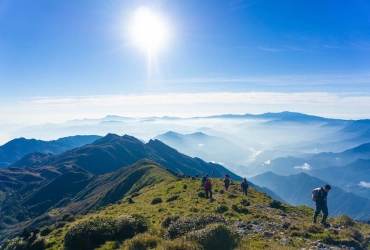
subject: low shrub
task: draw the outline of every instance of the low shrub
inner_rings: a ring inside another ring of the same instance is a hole
[[[270,202],[269,205],[271,208],[282,209],[284,209],[284,207],[281,202],[277,200],[274,200]]]
[[[320,226],[315,224],[312,224],[307,227],[307,232],[315,234],[321,233],[325,230]]]
[[[37,237],[29,246],[27,250],[42,250],[46,249],[46,245],[45,240],[43,237]]]
[[[171,223],[177,221],[175,220],[179,219],[179,216],[169,216],[167,217],[162,221],[161,226],[164,228],[168,228],[168,227]]]
[[[170,224],[168,228],[167,233],[164,238],[173,239],[182,236],[191,231],[201,229],[210,224],[217,223],[226,223],[226,219],[222,216],[217,214],[203,214],[205,215],[195,216],[190,216],[181,218]]]
[[[250,206],[250,201],[249,203],[246,199],[242,199],[241,201],[241,205],[246,206]]]
[[[206,196],[204,192],[200,191],[201,192],[198,192],[197,196],[198,194],[198,197],[202,198],[206,198]]]
[[[175,195],[170,197],[165,201],[168,202],[169,202],[179,199],[180,196],[179,195]]]
[[[161,197],[155,197],[151,202],[152,205],[156,204],[161,203],[163,202]]]
[[[59,221],[55,223],[55,228],[61,228],[65,226],[66,224],[66,222],[64,221]]]
[[[162,242],[159,249],[164,250],[203,250],[203,247],[196,242],[194,241],[186,240],[183,238],[179,238],[181,239],[170,240],[172,241],[167,240],[163,241]]]
[[[140,193],[135,192],[130,195],[131,197],[132,198],[136,197],[140,195]]]
[[[226,192],[223,190],[218,191],[221,193],[219,194],[224,194]]]
[[[8,250],[25,250],[27,246],[27,242],[23,240],[23,239],[19,237],[16,237],[10,240],[6,240],[2,243],[1,248],[1,249]]]
[[[75,220],[74,214],[73,216],[71,213],[66,213],[68,214],[64,214],[59,220],[59,221],[72,222]]]
[[[241,240],[241,236],[234,230],[224,225],[220,224],[215,224],[208,226],[204,229],[199,230],[191,232],[187,236],[187,237],[198,242],[202,247],[203,245],[204,250],[215,250],[213,249],[222,250],[231,250],[236,248]]]
[[[342,215],[339,215],[336,219],[340,225],[344,226],[345,227],[349,227],[354,226],[356,222],[354,222],[356,221],[349,216],[344,214],[340,214]]]
[[[33,235],[26,240],[25,240],[19,237],[16,237],[10,240],[5,240],[1,246],[0,245],[0,249],[9,250],[43,250],[46,248],[46,244],[44,238],[42,237],[36,237],[36,235]]]
[[[66,234],[64,239],[66,248],[72,250],[86,250],[93,249],[102,244],[106,241],[113,240],[124,240],[133,237],[135,234],[145,232],[148,228],[148,223],[146,219],[142,216],[136,215],[131,216],[129,215],[124,215],[114,219],[112,218],[98,218],[92,219],[75,224]]]
[[[40,231],[40,235],[42,236],[45,236],[52,232],[53,230],[54,229],[50,226],[45,226],[47,227],[43,227]]]
[[[151,235],[149,234],[138,234],[133,238],[126,241],[125,242],[125,250],[140,250],[155,249],[157,246],[162,240],[160,237]]]
[[[240,205],[234,204],[233,203],[232,208],[233,210],[239,213],[246,214],[249,212],[248,209]]]
[[[183,186],[183,189],[187,189],[187,185],[185,183]]]
[[[215,209],[216,214],[217,213],[223,213],[227,211],[228,211],[228,207],[225,205],[221,205],[219,206]]]
[[[233,199],[231,198],[237,198],[237,195],[233,194],[229,194],[228,197],[229,198]]]

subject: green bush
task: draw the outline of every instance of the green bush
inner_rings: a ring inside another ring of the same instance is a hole
[[[284,209],[284,208],[281,202],[276,200],[273,200],[273,201],[269,203],[269,206],[272,208],[280,209]]]
[[[204,192],[200,191],[199,193],[198,191],[198,197],[203,198],[207,197],[206,196]]]
[[[5,240],[1,246],[1,249],[8,250],[26,250],[27,248],[27,242],[22,239],[23,238],[17,237],[10,240]]]
[[[340,222],[338,223],[345,227],[350,227],[355,225],[355,220],[353,220],[350,216],[343,214],[342,214],[337,217],[337,221]]]
[[[240,205],[234,204],[233,203],[232,208],[233,210],[239,213],[247,214],[249,212],[248,209]]]
[[[37,237],[29,246],[27,250],[42,250],[46,249],[46,245],[45,240],[43,237]]]
[[[318,225],[314,224],[310,225],[309,225],[307,229],[307,232],[315,234],[322,233],[324,231],[322,227]]]
[[[167,235],[166,233],[165,238],[172,239],[182,236],[191,231],[201,229],[210,224],[215,223],[226,223],[226,219],[222,216],[217,214],[203,214],[205,215],[195,216],[190,216],[181,218],[175,221],[170,224],[167,230]]]
[[[162,203],[162,198],[160,197],[155,197],[152,201],[151,203],[152,205],[160,203]]]
[[[148,228],[148,222],[144,217],[136,215],[131,216],[129,215],[124,215],[114,219],[112,218],[97,218],[81,222],[76,224],[69,230],[65,236],[65,245],[67,249],[74,250],[86,250],[93,249],[98,246],[102,244],[106,241],[113,240],[124,240],[133,237],[135,234],[145,232]]]
[[[179,238],[181,239],[177,239],[169,241],[167,240],[162,242],[159,249],[164,250],[204,250],[202,249],[204,248],[194,241],[185,240],[184,238]]]
[[[225,205],[221,205],[219,206],[215,209],[216,214],[217,213],[223,213],[227,211],[228,211],[228,207]]]
[[[168,228],[171,223],[177,221],[175,220],[179,219],[179,216],[170,216],[166,217],[162,222],[161,225],[163,228]]]
[[[64,214],[62,217],[62,218],[59,219],[59,221],[72,222],[76,219],[75,218],[71,213],[66,213],[68,214]]]
[[[47,227],[43,227],[40,231],[40,235],[42,236],[45,236],[52,232],[53,230],[54,229],[50,226],[45,226]]]
[[[187,185],[185,183],[183,186],[183,189],[187,189]]]
[[[179,199],[180,196],[179,195],[175,195],[170,197],[165,201],[168,202],[169,202]]]
[[[160,241],[161,243],[162,239],[156,236],[151,235],[147,234],[138,234],[133,238],[126,241],[125,242],[125,250],[143,250],[152,249],[156,248]]]
[[[234,230],[224,225],[220,224],[215,224],[208,226],[204,229],[199,230],[191,232],[187,235],[190,239],[194,240],[203,246],[204,250],[212,250],[216,249],[219,250],[231,250],[236,248],[241,240],[241,236]]]

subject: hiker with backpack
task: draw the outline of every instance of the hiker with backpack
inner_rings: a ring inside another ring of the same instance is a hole
[[[224,185],[226,190],[228,190],[230,183],[230,177],[228,173],[225,174]]]
[[[315,201],[316,208],[313,216],[313,223],[316,223],[317,216],[319,215],[322,210],[322,214],[323,213],[321,222],[324,226],[328,226],[328,224],[326,221],[326,220],[328,216],[327,197],[328,193],[331,188],[331,186],[327,184],[328,185],[322,186],[324,187],[314,189],[312,192],[312,200]]]
[[[206,198],[212,198],[212,186],[211,182],[209,178],[207,178],[205,183],[204,184],[204,189],[206,194]]]
[[[243,195],[247,195],[247,191],[249,187],[249,185],[245,177],[241,183],[241,184],[240,188],[243,194]]]
[[[203,173],[201,180],[201,187],[204,187],[204,185],[206,181],[208,178],[208,174],[204,175]]]

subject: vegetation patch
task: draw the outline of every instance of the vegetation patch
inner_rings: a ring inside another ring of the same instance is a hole
[[[227,206],[222,204],[223,205],[221,205],[217,207],[216,206],[215,212],[218,213],[223,213],[227,211],[228,211],[228,207]]]
[[[65,242],[65,246],[67,249],[74,250],[94,249],[95,248],[109,240],[124,240],[132,237],[138,233],[145,232],[148,227],[148,222],[141,216],[137,216],[123,215],[125,216],[120,216],[114,219],[112,218],[97,218],[84,221],[74,225],[67,233],[64,238]]]
[[[168,202],[175,201],[175,200],[179,199],[180,196],[179,195],[175,195],[170,197],[165,201]]]
[[[190,216],[181,218],[170,224],[168,228],[167,233],[164,238],[173,239],[182,236],[191,231],[201,229],[205,227],[210,224],[217,223],[226,223],[226,219],[222,216],[217,214],[203,214],[205,215],[197,216]]]
[[[140,250],[155,249],[160,242],[163,241],[160,237],[144,233],[145,234],[139,234],[137,235],[133,238],[126,241],[125,240],[125,245],[124,249],[127,250]]]
[[[194,240],[200,244],[205,250],[212,250],[216,249],[221,250],[231,250],[236,248],[241,240],[241,236],[237,232],[230,228],[224,225],[220,224],[214,224],[207,227],[203,229],[191,232],[186,236],[190,239]]]
[[[232,205],[232,209],[236,212],[244,214],[247,214],[249,212],[248,209],[240,205],[234,204]]]
[[[157,197],[155,198],[151,201],[151,203],[152,205],[162,203],[163,202],[161,197]]]

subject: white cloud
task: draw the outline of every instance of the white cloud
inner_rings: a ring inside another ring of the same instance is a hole
[[[201,147],[205,146],[201,143],[197,145],[199,146],[197,147]]]
[[[370,188],[370,182],[360,181],[361,182],[357,185],[367,188]]]
[[[271,162],[270,160],[266,160],[268,161],[264,162],[264,164],[268,165],[272,163]]]
[[[299,169],[308,170],[312,169],[310,165],[307,163],[302,164],[304,165],[299,166],[295,166],[294,169]]]

